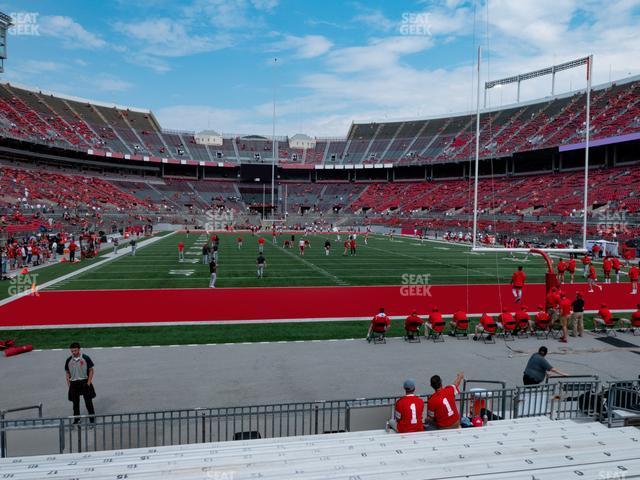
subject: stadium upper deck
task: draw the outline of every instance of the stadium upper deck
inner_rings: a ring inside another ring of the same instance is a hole
[[[169,162],[193,164],[232,164],[258,162],[271,158],[271,139],[254,135],[225,137],[222,145],[215,147],[196,143],[194,132],[172,132],[163,130],[151,111],[82,100],[18,87],[8,84],[0,84],[0,133],[3,137],[103,155],[107,153],[114,158],[165,159]],[[345,139],[315,139],[315,146],[306,149],[292,148],[288,137],[276,139],[278,163],[314,166],[318,164],[375,164],[418,165],[457,162],[471,159],[474,154],[475,114],[467,114],[381,123],[354,123]],[[584,132],[585,92],[578,92],[486,111],[481,122],[481,153],[483,157],[505,157],[516,153],[550,148],[581,142]],[[595,87],[592,96],[592,136],[594,140],[627,135],[640,136],[640,78],[633,77],[624,80]]]

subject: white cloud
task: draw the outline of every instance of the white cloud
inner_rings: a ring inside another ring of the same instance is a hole
[[[98,74],[98,75],[85,79],[84,86],[87,89],[110,93],[122,92],[130,90],[134,85],[131,83],[108,74]]]
[[[40,34],[57,38],[63,41],[63,45],[67,48],[99,49],[104,47],[108,44],[102,38],[88,31],[70,17],[64,16],[44,16],[39,19]]]
[[[298,58],[308,59],[320,56],[328,52],[334,44],[325,37],[320,35],[308,35],[301,37],[289,35],[285,35],[282,40],[274,43],[271,47],[274,51],[294,50],[294,56]]]
[[[353,21],[359,24],[363,24],[375,30],[387,32],[397,28],[398,24],[399,23],[388,18],[379,10],[366,9],[362,7],[359,8],[363,11],[353,18]]]

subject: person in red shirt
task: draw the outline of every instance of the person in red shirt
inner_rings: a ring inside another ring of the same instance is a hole
[[[419,397],[415,395],[415,381],[408,379],[403,382],[403,387],[405,391],[405,396],[397,400],[395,404],[394,415],[394,419],[389,421],[389,426],[399,433],[407,433],[424,431],[423,419],[424,409],[424,401]]]
[[[613,266],[611,259],[608,256],[603,259],[603,268],[604,280],[606,284],[610,284],[611,280],[610,276]]]
[[[483,313],[478,323],[475,327],[475,332],[473,340],[478,340],[481,333],[486,332],[487,334],[487,340],[491,342],[492,336],[496,330],[496,324],[493,318],[486,313]]]
[[[546,309],[551,323],[555,323],[558,318],[558,311],[560,300],[556,287],[552,287],[548,294],[546,296]]]
[[[349,252],[350,244],[350,242],[347,238],[344,243],[344,249],[343,256],[347,256]]]
[[[594,244],[592,248],[592,253],[595,259],[599,258],[600,247],[598,244]]]
[[[505,334],[510,333],[512,334],[515,330],[516,324],[515,320],[513,316],[507,309],[503,309],[503,311],[498,317],[496,323],[499,329]]]
[[[526,279],[526,275],[523,270],[523,266],[519,266],[517,270],[513,273],[511,281],[512,289],[512,293],[514,297],[516,303],[521,301],[522,297],[523,289]]]
[[[595,268],[592,264],[588,264],[588,273],[587,278],[589,286],[589,292],[592,293],[594,292],[593,287],[595,286],[602,290],[602,286],[598,285],[597,282],[597,276]]]
[[[638,280],[640,275],[640,271],[638,267],[639,266],[633,265],[628,271],[627,275],[628,275],[631,285],[632,289],[631,294],[637,294],[638,288]]]
[[[525,333],[529,330],[530,326],[530,317],[527,311],[527,306],[522,306],[520,310],[516,312],[514,316],[517,326],[518,332],[525,332]]]
[[[384,338],[384,336],[391,325],[391,322],[389,318],[385,313],[384,308],[380,308],[379,313],[371,320],[369,328],[366,339],[369,343],[373,338],[373,333],[376,333]]]
[[[613,270],[614,270],[616,277],[616,283],[620,283],[620,274],[621,264],[620,259],[616,256],[615,256],[611,258]]]
[[[640,329],[640,304],[637,305],[637,311],[633,312],[630,319],[620,318],[621,325],[627,327],[634,334],[636,329]]]
[[[184,244],[181,240],[178,244],[178,254],[179,262],[183,262],[184,260]]]
[[[420,329],[425,322],[417,315],[417,311],[415,309],[411,315],[407,316],[405,320],[405,324],[404,324],[407,335],[412,337],[419,333]]]
[[[273,244],[277,244],[277,233],[274,229],[272,232],[272,242]]]
[[[437,375],[432,376],[430,380],[431,387],[435,390],[427,402],[428,416],[428,420],[431,425],[438,429],[455,429],[460,428],[460,415],[457,407],[455,398],[459,393],[459,386],[465,375],[461,371],[455,379],[454,384],[443,387],[441,378]]]
[[[71,241],[68,248],[69,250],[70,258],[69,260],[72,264],[75,260],[75,253],[77,249],[77,246],[73,239]]]
[[[468,319],[467,315],[465,311],[459,308],[458,310],[453,313],[452,319],[449,323],[450,335],[455,335],[456,330],[465,331],[464,336],[467,336],[466,331],[468,328]]]
[[[570,276],[570,283],[573,284],[574,282],[574,278],[576,266],[576,262],[575,258],[573,254],[570,254],[570,258],[568,262],[567,263],[567,271],[569,272]]]
[[[442,317],[441,313],[437,307],[433,307],[428,319],[425,323],[425,336],[429,336],[431,330],[433,330],[435,324],[439,324],[443,323]]]
[[[562,258],[558,260],[557,267],[557,275],[558,281],[560,284],[564,283],[565,279],[565,271],[567,270],[568,264]]]
[[[534,321],[532,325],[532,330],[534,327],[545,332],[549,332],[550,321],[550,317],[548,313],[547,313],[542,305],[537,306],[538,311],[534,317]]]
[[[264,250],[265,240],[261,235],[258,239],[258,249],[259,253],[264,253]]]
[[[583,274],[585,278],[588,278],[589,271],[589,267],[591,264],[591,260],[590,255],[586,254],[582,257],[581,261],[583,265]]]
[[[601,306],[596,317],[594,317],[594,328],[596,324],[597,325],[602,327],[603,331],[609,328],[614,328],[615,324],[618,319],[613,317],[613,316],[606,304],[601,304]]]
[[[241,250],[243,243],[243,238],[241,237],[237,237],[237,240],[238,250]]]
[[[356,256],[356,242],[355,238],[352,237],[350,241],[349,242],[350,251],[350,255],[355,256]]]
[[[560,311],[560,320],[562,328],[562,337],[560,338],[560,342],[567,343],[568,335],[568,323],[572,310],[572,303],[568,297],[563,293],[562,293],[560,297],[559,307]]]

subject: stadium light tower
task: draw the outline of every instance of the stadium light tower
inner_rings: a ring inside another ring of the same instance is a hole
[[[555,91],[555,74],[558,72],[586,65],[586,75],[587,85],[586,89],[585,154],[584,189],[582,248],[551,249],[555,252],[584,252],[586,248],[587,236],[588,179],[590,130],[590,100],[592,76],[593,54],[585,57],[527,73],[485,82],[484,87],[484,106],[486,110],[487,91],[493,88],[517,82],[518,90],[518,102],[520,98],[520,82],[547,75],[552,75],[552,95]],[[478,48],[477,69],[478,82],[477,89],[476,132],[475,151],[474,205],[473,218],[473,228],[472,251],[505,251],[505,248],[487,247],[477,247],[478,196],[478,187],[480,144],[480,81],[481,47]],[[530,251],[526,248],[507,248],[506,251],[523,252]],[[539,249],[543,251],[548,249]]]
[[[0,12],[0,73],[4,73],[4,62],[7,58],[7,32],[10,26],[13,25],[12,20],[10,16]]]
[[[275,137],[276,123],[276,72],[277,58],[274,58],[273,88],[273,107],[272,130],[272,161],[271,184],[271,219],[273,220],[275,217],[275,175],[276,153]]]

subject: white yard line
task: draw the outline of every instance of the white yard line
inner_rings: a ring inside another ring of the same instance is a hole
[[[45,284],[38,285],[38,290],[42,290],[52,286],[63,282],[101,266],[105,264],[121,258],[130,254],[130,248],[123,248],[116,254],[112,253],[106,254],[104,259],[88,266],[74,271],[67,274],[44,283]],[[155,243],[161,240],[169,237],[175,234],[175,231],[167,235],[155,237],[141,241],[137,244],[137,248],[140,249]],[[32,294],[31,290],[28,290],[2,300],[0,300],[0,306],[5,305],[21,298]]]

